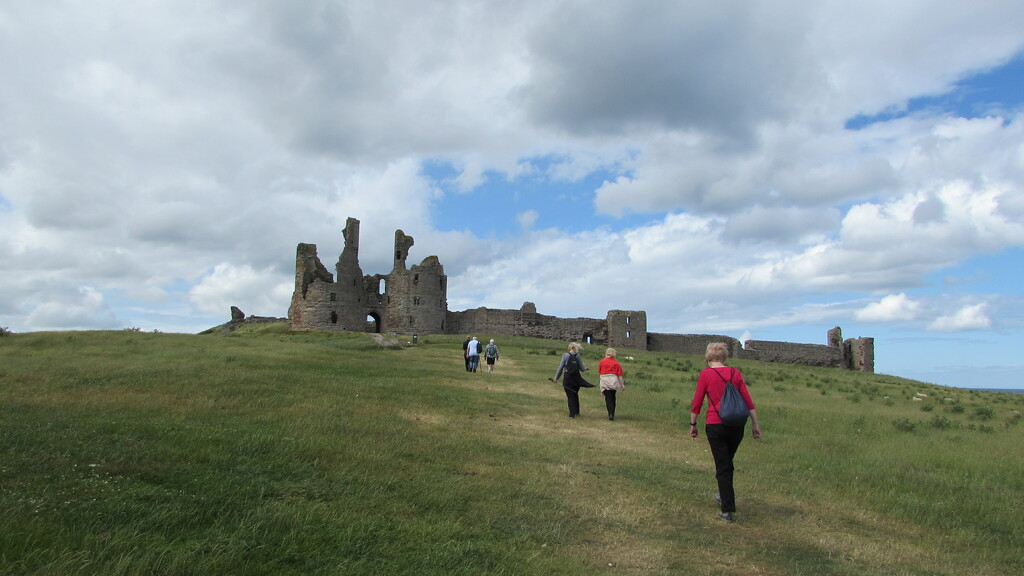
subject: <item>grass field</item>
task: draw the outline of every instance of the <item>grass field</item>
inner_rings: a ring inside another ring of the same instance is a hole
[[[126,331],[12,334],[0,337],[0,574],[92,575],[528,574],[1017,575],[1024,564],[1024,396],[949,389],[888,376],[736,360],[758,405],[764,439],[746,438],[737,457],[737,523],[717,520],[712,462],[704,437],[689,439],[686,421],[701,357],[620,350],[627,381],[614,422],[608,422],[598,391],[581,391],[582,418],[569,420],[561,387],[549,383],[565,343],[496,336],[502,353],[495,374],[464,372],[460,336],[426,336],[398,347],[379,347],[368,334],[291,332],[278,324],[227,334],[177,335]],[[594,368],[604,349],[585,349],[587,364]]]

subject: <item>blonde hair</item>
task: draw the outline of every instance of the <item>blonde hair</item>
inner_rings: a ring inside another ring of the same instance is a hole
[[[615,358],[617,353],[615,349],[613,348],[607,348],[605,352],[605,356],[608,357]]]
[[[579,344],[576,342],[570,342],[568,346],[568,352],[577,352],[578,354],[579,348]]]
[[[705,357],[706,362],[724,362],[728,356],[728,346],[723,342],[712,342],[707,345]]]

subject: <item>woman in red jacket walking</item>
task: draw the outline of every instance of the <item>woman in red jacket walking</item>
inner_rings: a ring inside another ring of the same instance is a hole
[[[728,354],[728,348],[724,342],[708,343],[706,350],[706,361],[708,365],[699,375],[691,410],[690,423],[690,436],[694,438],[698,437],[697,420],[702,408],[705,395],[708,399],[708,410],[705,420],[707,438],[714,459],[719,492],[714,499],[720,503],[721,509],[719,517],[728,522],[733,522],[736,508],[733,480],[734,469],[733,458],[743,438],[744,425],[730,426],[724,425],[719,417],[718,410],[727,382],[731,382],[739,391],[750,412],[753,438],[759,439],[761,434],[754,403],[750,396],[740,371],[724,364]]]
[[[616,359],[616,350],[612,348],[606,348],[605,357],[599,362],[600,386],[602,394],[605,398],[606,405],[609,420],[614,421],[615,417],[616,403],[616,392],[625,389],[622,366]]]

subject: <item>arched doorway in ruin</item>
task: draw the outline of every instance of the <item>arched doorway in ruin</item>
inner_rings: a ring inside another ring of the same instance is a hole
[[[381,333],[381,320],[379,314],[371,311],[367,313],[365,331],[372,333]]]

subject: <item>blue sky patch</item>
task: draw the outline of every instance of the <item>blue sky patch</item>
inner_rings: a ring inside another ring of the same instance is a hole
[[[995,253],[975,255],[953,267],[945,269],[925,277],[929,287],[920,294],[936,295],[958,293],[990,294],[1008,293],[1024,294],[1024,287],[1021,282],[1024,263],[1024,247],[1011,247]]]
[[[424,163],[423,174],[432,180],[435,186],[444,191],[444,196],[432,208],[434,225],[440,230],[471,231],[476,237],[503,239],[518,235],[522,229],[518,217],[531,210],[537,214],[531,229],[557,228],[569,233],[574,233],[593,229],[595,223],[616,230],[631,227],[649,220],[650,215],[629,215],[619,218],[596,213],[593,194],[601,185],[622,175],[620,172],[608,169],[597,170],[576,181],[567,181],[551,176],[563,160],[555,155],[525,159],[521,164],[528,164],[530,168],[511,181],[506,174],[496,171],[485,171],[483,182],[469,192],[459,190],[455,179],[460,173],[451,163],[435,160]]]
[[[920,112],[929,112],[934,115],[949,114],[968,119],[1003,114],[1024,104],[1024,54],[1021,54],[1002,66],[968,77],[956,83],[951,90],[943,94],[922,96],[909,99],[904,105],[895,105],[875,114],[860,114],[848,120],[844,127],[849,130],[859,130],[880,122],[885,122],[905,117]]]

